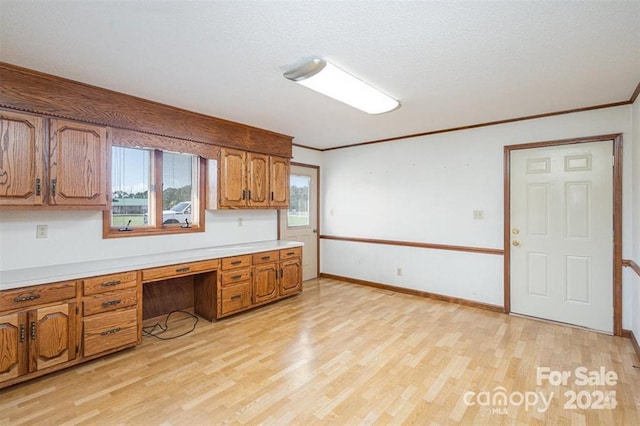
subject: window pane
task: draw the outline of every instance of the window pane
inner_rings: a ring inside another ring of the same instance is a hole
[[[179,223],[186,224],[198,223],[196,202],[197,186],[197,157],[192,155],[163,152],[163,224],[175,224]]]
[[[290,179],[290,204],[288,212],[288,227],[296,227],[309,226],[309,198],[311,177],[302,175],[297,175],[291,174]]]
[[[112,194],[111,227],[123,227],[128,226],[132,227],[147,226],[147,217],[149,210],[150,168],[151,151],[146,150],[113,146],[112,151],[112,176],[111,180]]]

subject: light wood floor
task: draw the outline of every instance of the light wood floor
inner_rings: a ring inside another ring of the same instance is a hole
[[[147,338],[136,348],[0,391],[0,424],[132,424],[331,424],[342,425],[371,424],[640,424],[640,370],[632,366],[640,364],[629,340],[573,328],[330,280],[307,281],[302,295],[212,324],[201,319],[194,333],[175,340],[163,341]],[[581,365],[595,371],[602,366],[617,373],[616,386],[576,386],[572,376],[566,386],[536,385],[536,367],[573,372]],[[616,391],[616,409],[565,409],[566,392],[583,392],[582,405],[597,391]],[[529,391],[552,399],[549,408],[541,413],[542,403],[528,409],[514,405]],[[516,402],[508,405],[480,405],[482,392],[491,397],[503,391]],[[186,319],[174,325],[185,327]]]

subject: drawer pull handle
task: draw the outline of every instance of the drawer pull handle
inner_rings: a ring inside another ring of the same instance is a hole
[[[121,284],[121,281],[119,280],[112,280],[114,281],[110,281],[101,283],[102,288],[103,287],[107,287],[114,286]]]
[[[232,280],[236,280],[242,278],[242,275],[236,275],[231,277]]]
[[[120,331],[122,329],[119,327],[117,327],[115,328],[101,332],[100,335],[105,336],[112,334],[114,334]]]
[[[238,294],[233,296],[230,298],[233,302],[233,300],[237,300],[242,298],[242,295]]]
[[[20,324],[19,335],[19,339],[20,343],[24,343],[26,338],[26,329],[25,324]]]
[[[288,252],[287,254],[288,256],[292,256],[295,255],[295,252]]]
[[[187,272],[191,269],[188,267],[184,267],[176,269],[176,272],[179,273]]]
[[[116,305],[121,303],[121,300],[113,300],[111,301],[103,302],[102,305],[103,308],[106,308],[110,306]]]
[[[32,295],[23,296],[19,296],[13,299],[15,303],[16,302],[22,302],[26,301],[35,300],[41,297],[41,295],[39,294],[30,294]]]
[[[270,260],[271,258],[271,256],[263,256],[262,255],[261,260]]]
[[[36,322],[34,321],[33,320],[30,324],[30,336],[32,341],[35,341],[37,336],[36,335]]]
[[[242,261],[240,260],[236,261],[231,262],[232,265],[237,265],[242,263]]]
[[[41,195],[41,180],[40,178],[36,178],[36,195],[39,196]]]

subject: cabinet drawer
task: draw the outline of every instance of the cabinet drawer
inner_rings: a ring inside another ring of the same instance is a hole
[[[245,255],[241,256],[228,257],[223,258],[221,262],[221,269],[224,270],[247,267],[251,266],[251,255]]]
[[[137,273],[133,271],[124,273],[107,275],[85,279],[83,281],[83,295],[89,295],[103,293],[128,288],[136,287],[137,281]]]
[[[251,304],[251,287],[250,283],[247,283],[221,289],[221,315],[225,315],[248,308]]]
[[[106,293],[83,300],[83,315],[87,316],[99,313],[111,311],[118,309],[137,305],[137,288],[129,288],[121,291]]]
[[[36,305],[40,305],[74,298],[76,297],[76,281],[66,282],[34,286],[0,292],[0,311],[8,311]]]
[[[277,251],[272,251],[257,253],[253,254],[252,260],[254,265],[257,264],[274,262],[279,260],[279,251],[275,250]]]
[[[186,263],[163,267],[154,268],[145,270],[142,271],[142,281],[150,281],[159,280],[165,278],[170,278],[187,275],[208,270],[215,270],[219,268],[219,260],[210,260]]]
[[[244,268],[246,269],[241,269],[222,272],[221,279],[222,285],[225,286],[233,285],[245,281],[249,281],[251,276],[251,268]]]
[[[292,248],[280,250],[280,260],[284,260],[292,258],[297,258],[302,256],[302,248],[300,247],[294,247]]]
[[[84,326],[83,336],[84,348],[84,357],[90,356],[113,349],[137,343],[137,309],[128,309],[123,311],[111,312],[92,316],[83,320]]]

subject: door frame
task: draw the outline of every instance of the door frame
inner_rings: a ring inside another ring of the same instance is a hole
[[[316,277],[320,277],[320,228],[321,224],[320,211],[320,166],[305,163],[291,162],[290,165],[315,169],[317,171],[316,190],[317,197],[316,204],[316,218],[317,222],[316,233],[317,256],[316,263]],[[281,219],[280,210],[278,210],[277,219],[277,239],[280,240],[281,238]]]
[[[615,133],[595,136],[538,142],[504,146],[504,227],[503,231],[504,259],[504,313],[510,313],[510,290],[511,286],[510,277],[511,256],[510,235],[511,224],[510,219],[510,158],[511,152],[515,150],[575,144],[613,140],[614,161],[613,168],[613,280],[613,302],[614,336],[622,336],[622,270],[623,266],[622,257],[622,141],[622,133]]]

